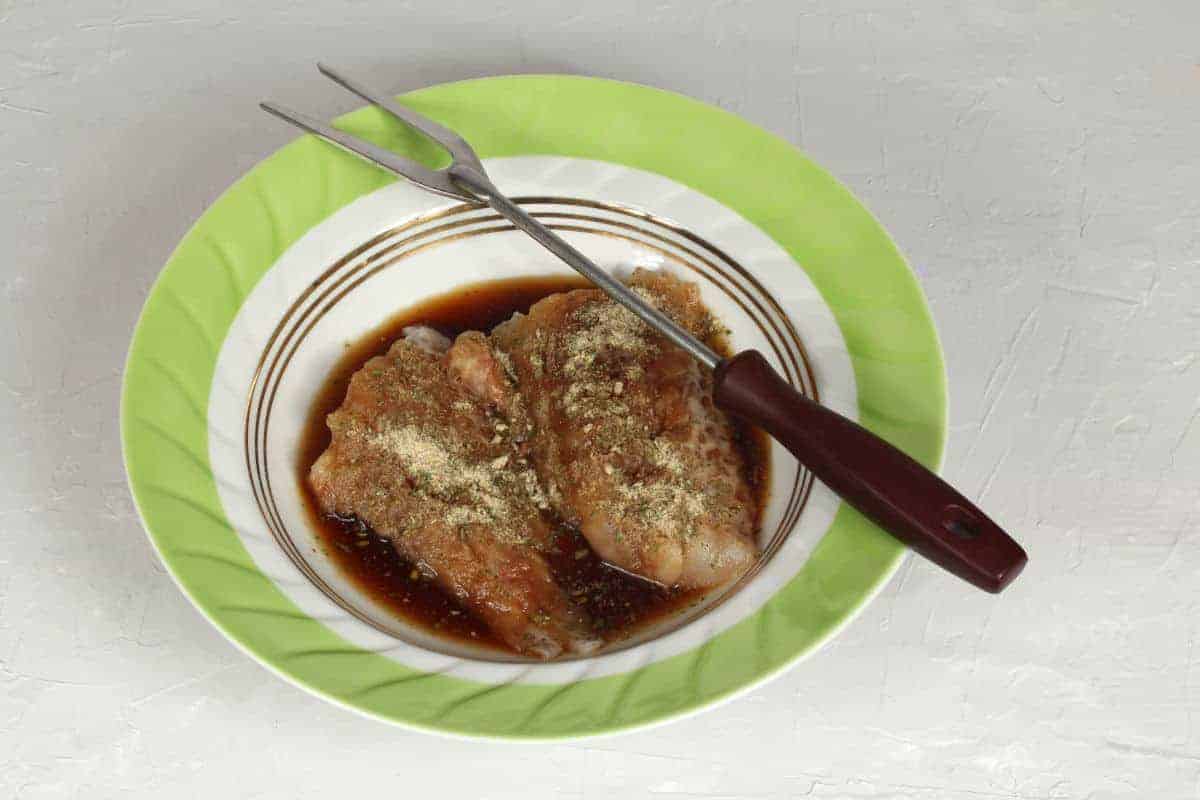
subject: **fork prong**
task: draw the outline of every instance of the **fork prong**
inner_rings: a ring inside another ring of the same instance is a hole
[[[477,200],[472,194],[456,185],[445,172],[433,170],[419,163],[340,130],[314,118],[269,102],[261,102],[260,107],[266,112],[332,143],[393,173],[414,182],[429,190],[458,199]]]
[[[376,106],[427,137],[433,140],[450,154],[454,162],[472,167],[482,173],[483,169],[477,155],[467,142],[455,132],[424,116],[395,102],[390,96],[371,89],[347,77],[328,65],[318,62],[316,67],[324,75],[348,90]]]

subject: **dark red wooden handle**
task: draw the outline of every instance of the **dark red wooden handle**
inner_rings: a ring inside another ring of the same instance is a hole
[[[978,587],[995,594],[1012,582],[1027,562],[1026,552],[987,516],[946,482],[892,445],[852,421],[801,395],[779,376],[758,351],[746,351],[722,362],[715,371],[715,402],[725,410],[767,431],[823,482],[847,502],[918,553]]]

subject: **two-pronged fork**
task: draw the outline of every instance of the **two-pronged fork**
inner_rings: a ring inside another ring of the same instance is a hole
[[[999,592],[1019,574],[1028,559],[1022,548],[966,498],[910,457],[860,426],[799,394],[781,378],[759,353],[750,349],[725,360],[512,202],[493,185],[473,149],[458,134],[321,64],[317,67],[325,75],[440,145],[452,158],[449,166],[436,170],[348,134],[318,120],[265,102],[261,108],[433,192],[470,202],[484,202],[655,329],[714,371],[714,400],[721,408],[765,429],[842,498],[913,549],[954,574],[987,591]]]

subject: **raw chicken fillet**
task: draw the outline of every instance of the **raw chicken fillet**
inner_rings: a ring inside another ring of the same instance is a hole
[[[700,588],[721,584],[743,574],[755,560],[756,499],[743,471],[730,422],[712,402],[712,374],[597,289],[583,289],[549,296],[495,329],[492,344],[509,359],[534,424],[533,457],[553,507],[568,521],[577,525],[591,546],[605,560],[628,571],[671,587]],[[638,270],[628,283],[643,297],[702,340],[714,337],[716,323],[700,301],[698,289],[667,274]]]
[[[371,359],[353,376],[343,405],[327,418],[333,441],[311,468],[309,480],[322,509],[328,513],[356,517],[392,542],[401,553],[479,617],[503,641],[518,652],[549,659],[565,652],[586,652],[595,646],[585,621],[553,579],[543,554],[554,532],[538,507],[537,476],[513,448],[513,395],[505,409],[467,389],[501,389],[486,384],[491,377],[505,377],[485,363],[486,348],[480,334],[465,334],[444,354],[448,341],[428,329],[411,330],[383,356]],[[466,364],[480,373],[459,371]]]

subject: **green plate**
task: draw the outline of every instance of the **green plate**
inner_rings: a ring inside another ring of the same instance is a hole
[[[349,643],[295,605],[257,567],[227,519],[209,466],[207,411],[217,354],[238,310],[257,281],[292,243],[339,208],[391,182],[381,171],[304,136],[264,160],[226,192],[189,231],[154,284],[134,334],[125,372],[121,416],[125,460],[132,492],[151,540],[168,569],[197,607],[228,637],[278,674],[334,702],[385,720],[444,733],[507,738],[548,738],[592,735],[640,726],[690,713],[760,683],[822,645],[867,602],[897,567],[906,550],[844,505],[802,569],[755,614],[692,650],[625,673],[558,685],[486,684],[414,669]],[[733,115],[685,97],[636,85],[578,77],[520,75],[434,86],[402,97],[404,103],[460,132],[484,158],[536,154],[607,161],[662,175],[720,202],[763,230],[803,268],[835,315],[853,364],[860,422],[932,468],[940,461],[945,431],[945,378],[937,335],[917,282],[884,230],[844,187],[789,144]],[[431,151],[373,108],[343,116],[340,126],[393,149],[428,159]]]

